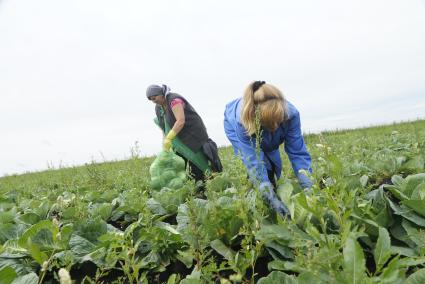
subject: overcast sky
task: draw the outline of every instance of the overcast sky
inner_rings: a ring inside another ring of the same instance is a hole
[[[225,104],[242,94],[247,84],[254,80],[264,80],[277,86],[301,112],[302,126],[305,133],[334,129],[366,126],[425,117],[425,0],[319,0],[233,1],[157,0],[153,1],[59,0],[0,0],[0,175],[45,169],[51,167],[79,165],[90,161],[117,160],[129,157],[131,149],[137,140],[143,155],[153,155],[161,149],[161,133],[153,123],[154,105],[145,98],[145,88],[151,83],[164,83],[188,99],[204,120],[210,136],[220,145],[230,145],[225,136],[222,125]]]

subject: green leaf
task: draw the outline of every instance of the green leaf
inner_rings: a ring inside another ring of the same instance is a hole
[[[406,180],[406,184],[404,188],[404,192],[407,196],[411,197],[414,191],[420,184],[425,182],[425,173],[418,173],[420,174],[411,175],[407,177],[406,176],[405,182]]]
[[[417,258],[413,257],[405,258],[401,259],[400,264],[401,267],[409,267],[421,265],[423,266],[425,263],[425,256],[424,256]]]
[[[275,283],[284,284],[297,284],[298,282],[296,278],[280,271],[273,271],[266,277],[261,278],[257,283],[260,284],[277,284]]]
[[[17,274],[13,268],[9,267],[6,267],[0,270],[0,284],[8,284],[12,283],[12,281],[16,278]]]
[[[379,278],[381,284],[382,283],[395,283],[397,279],[398,280],[399,280],[400,270],[400,260],[398,256],[394,258],[393,258],[383,270]]]
[[[96,240],[102,235],[106,233],[107,233],[107,223],[104,221],[98,216],[97,218],[87,220],[83,220],[76,223],[74,229],[74,233],[78,235],[95,244],[95,243],[99,242]]]
[[[352,234],[347,240],[344,247],[343,251],[344,261],[343,265],[347,280],[351,283],[355,284],[357,283],[361,283],[365,277],[365,259],[363,251],[361,247],[354,236]]]
[[[283,245],[276,241],[266,241],[265,244],[266,248],[271,255],[272,255],[274,259],[292,259],[294,258],[294,254],[293,254],[291,249],[284,245]]]
[[[407,200],[410,198],[402,192],[399,187],[392,185],[384,185],[384,188],[389,190],[397,199],[402,200]]]
[[[74,219],[78,212],[77,213],[77,208],[73,207],[69,207],[62,211],[61,215],[63,219],[72,219],[70,220]]]
[[[77,257],[77,258],[81,258],[89,254],[95,250],[96,246],[92,243],[86,239],[78,235],[74,234],[71,237],[69,244],[70,248],[73,253],[73,255]]]
[[[411,199],[415,200],[423,200],[425,203],[425,182],[420,184],[414,189],[414,190],[411,196]]]
[[[28,240],[35,237],[39,232],[45,229],[49,230],[53,234],[51,235],[55,237],[58,232],[58,228],[53,225],[52,221],[48,220],[43,220],[27,229],[23,235],[21,237],[18,242],[21,247],[26,247]]]
[[[313,272],[308,271],[300,274],[299,275],[297,278],[299,284],[300,284],[323,283],[318,278]]]
[[[279,185],[276,191],[277,194],[280,199],[280,200],[286,204],[290,204],[291,202],[291,196],[294,189],[293,186],[289,180],[286,180],[283,184]]]
[[[391,248],[391,252],[394,254],[398,254],[402,256],[414,257],[418,255],[417,254],[415,250],[410,248],[405,247],[393,246]]]
[[[103,204],[95,203],[97,204],[92,204],[92,205],[88,210],[89,214],[94,218],[98,216],[103,220],[106,221],[109,219],[112,213],[113,206],[109,203],[101,203]]]
[[[12,268],[17,274],[18,275],[23,275],[32,272],[33,268],[32,263],[23,257],[17,256],[17,258],[1,258],[0,256],[0,270],[4,269],[5,268]]]
[[[40,221],[41,221],[41,217],[34,213],[30,212],[25,214],[24,214],[18,217],[18,220],[24,223],[31,225],[35,224]]]
[[[425,217],[425,200],[404,200],[406,201],[402,201],[401,203],[412,209],[416,212]]]
[[[167,284],[176,284],[177,282],[177,274],[172,274],[169,278],[168,277]]]
[[[16,240],[20,238],[20,237],[23,233],[28,227],[28,225],[22,224],[16,224],[8,223],[6,224],[0,224],[0,243],[4,243],[9,240]]]
[[[11,283],[14,284],[37,284],[39,279],[39,278],[34,272],[30,273],[20,277],[18,277]]]
[[[414,227],[414,225],[410,222],[405,219],[403,219],[402,224],[402,226],[405,230],[410,240],[416,244],[419,248],[425,247],[425,232],[424,230],[420,230]]]
[[[424,160],[422,156],[416,156],[414,157],[403,164],[402,168],[407,171],[414,172],[419,172],[423,171],[424,167]]]
[[[15,215],[15,213],[11,211],[6,211],[8,212],[0,212],[0,224],[11,223],[13,222]]]
[[[257,240],[264,241],[279,240],[287,242],[293,239],[290,231],[283,225],[262,225],[260,229],[255,236]]]
[[[40,265],[42,265],[48,258],[49,257],[45,253],[41,251],[38,245],[33,243],[29,240],[27,241],[26,247],[32,258]]]
[[[399,218],[401,220],[398,220],[395,224],[395,225],[390,228],[391,237],[403,242],[409,246],[411,248],[416,248],[416,245],[409,237],[406,230],[405,229],[402,225],[402,221],[405,219]]]
[[[421,284],[425,283],[425,268],[422,268],[414,273],[408,277],[405,283],[406,284]]]
[[[188,269],[192,267],[193,265],[194,258],[192,254],[188,251],[182,251],[178,250],[177,253],[176,258],[185,265]]]
[[[293,262],[288,261],[276,260],[272,260],[274,261],[270,261],[267,265],[267,267],[269,271],[274,270],[291,271],[299,273],[303,272],[307,272],[306,269],[306,267],[301,267],[297,264]]]
[[[223,256],[226,260],[234,260],[236,253],[225,245],[221,240],[217,239],[210,243],[211,248],[212,248],[218,253]]]
[[[388,231],[384,228],[380,227],[379,230],[379,235],[374,252],[374,256],[376,267],[377,270],[380,271],[385,263],[387,262],[391,255],[391,240]]]
[[[388,198],[387,197],[387,201],[389,202],[390,207],[394,210],[394,214],[401,216],[416,224],[420,226],[425,227],[425,219],[419,215],[417,214],[411,209],[403,205],[399,206],[393,202]]]

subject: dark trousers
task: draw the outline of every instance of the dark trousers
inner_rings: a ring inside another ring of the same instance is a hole
[[[271,182],[275,189],[276,189],[276,178],[275,173],[276,169],[275,165],[271,162],[270,163],[272,167],[272,169],[271,170],[267,170],[269,181]]]
[[[204,173],[196,166],[182,155],[177,152],[175,153],[184,159],[186,168],[189,167],[189,171],[191,178],[193,178],[195,181],[196,182],[200,181],[205,182],[206,178]]]

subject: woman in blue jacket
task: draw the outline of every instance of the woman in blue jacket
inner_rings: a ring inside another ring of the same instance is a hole
[[[278,214],[285,217],[288,213],[288,209],[277,197],[274,191],[276,180],[280,178],[282,169],[282,163],[279,151],[279,147],[282,143],[301,186],[306,189],[311,189],[312,183],[303,171],[311,172],[311,158],[303,139],[300,124],[300,116],[298,110],[289,102],[285,100],[280,90],[274,86],[263,81],[256,81],[247,86],[243,97],[226,104],[224,123],[225,132],[233,147],[235,154],[240,156],[247,168],[250,179],[260,190],[263,197]],[[261,142],[259,154],[259,159],[257,158],[256,143],[256,133],[261,133]],[[261,129],[257,130],[258,120],[261,125]]]

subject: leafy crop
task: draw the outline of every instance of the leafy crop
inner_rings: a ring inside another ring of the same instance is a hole
[[[224,172],[210,177],[205,186],[205,199],[198,199],[195,182],[186,179],[183,160],[171,153],[161,153],[155,158],[140,158],[136,153],[127,161],[97,164],[93,163],[78,167],[0,178],[0,283],[57,283],[70,276],[75,283],[357,283],[425,283],[425,121],[418,121],[389,126],[307,135],[306,142],[313,158],[312,193],[308,195],[302,191],[291,171],[286,155],[282,154],[284,171],[276,189],[278,197],[290,208],[291,220],[283,220],[265,205],[256,188],[248,181],[245,167],[229,148],[220,148],[220,155],[224,165]],[[160,178],[152,183],[151,176]],[[182,179],[170,182],[177,177]]]

